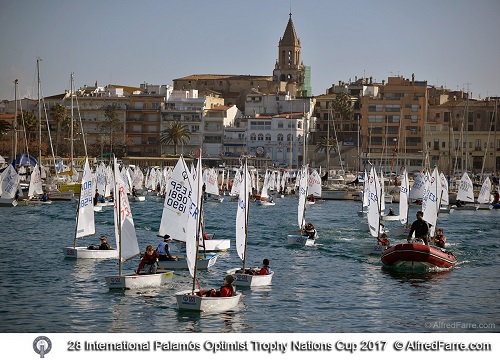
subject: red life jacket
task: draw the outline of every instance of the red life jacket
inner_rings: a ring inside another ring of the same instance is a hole
[[[220,297],[229,297],[233,296],[234,292],[233,286],[229,285],[225,285],[221,287],[220,292]]]

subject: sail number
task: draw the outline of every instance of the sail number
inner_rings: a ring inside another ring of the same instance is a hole
[[[186,187],[174,180],[171,180],[170,184],[171,186],[168,192],[167,196],[166,205],[170,207],[180,211],[184,213],[186,210],[186,206],[191,196],[191,192]]]

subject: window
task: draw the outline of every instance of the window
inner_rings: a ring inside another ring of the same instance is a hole
[[[253,141],[257,140],[256,139],[256,134],[254,133],[253,132],[250,136],[250,140]]]
[[[387,127],[387,134],[398,134],[399,130],[399,127]]]
[[[419,108],[419,105],[411,105],[411,111],[414,112],[418,112]]]
[[[399,123],[400,121],[400,116],[398,115],[388,115],[387,118],[387,122],[392,123]]]
[[[257,137],[258,140],[260,141],[264,140],[264,137],[262,133],[259,133]]]
[[[369,115],[368,118],[368,122],[371,123],[382,123],[383,121],[383,116],[379,115],[375,116],[376,115]]]
[[[386,111],[389,112],[400,112],[400,105],[386,105]]]
[[[292,134],[288,134],[287,137],[287,141],[293,141],[293,135]]]
[[[444,112],[444,122],[449,122],[451,117],[451,113],[449,112]]]
[[[271,136],[268,132],[265,136],[265,140],[267,141],[271,141]]]
[[[281,129],[283,128],[283,122],[279,121],[277,125],[278,128]]]
[[[383,105],[373,104],[369,104],[368,109],[369,112],[382,112],[383,110]]]
[[[283,141],[283,134],[278,134],[277,137],[277,141]]]
[[[411,116],[411,123],[418,123],[418,116]]]
[[[143,109],[143,103],[141,102],[135,102],[134,105],[134,109]]]

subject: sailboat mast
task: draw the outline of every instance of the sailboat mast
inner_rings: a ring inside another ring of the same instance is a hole
[[[17,105],[18,79],[15,79],[14,83],[15,85],[15,115],[13,123],[14,133],[14,138],[13,155],[14,163],[17,155],[17,146],[18,141],[17,128]]]
[[[37,58],[37,77],[38,97],[38,110],[39,130],[39,165],[41,168],[41,160],[42,162],[41,153],[41,131],[42,127],[41,114],[41,106],[40,85],[40,64],[41,58]]]
[[[248,196],[247,173],[248,173],[248,162],[246,157],[245,159],[245,163],[243,169],[243,175],[244,179],[243,182],[244,186],[243,189],[244,193],[243,200],[244,198],[245,214],[245,231],[244,252],[243,251],[244,256],[242,262],[242,270],[245,270],[246,262],[247,249],[248,237],[248,221],[249,217]]]
[[[197,188],[196,197],[196,205],[199,211],[198,215],[196,219],[196,229],[195,233],[196,241],[196,247],[194,267],[193,273],[192,294],[193,294],[196,287],[196,280],[198,260],[199,238],[200,231],[201,227],[201,218],[203,203],[203,197],[201,184],[200,177],[202,177],[202,169],[201,165],[202,159],[201,161],[202,148],[199,151],[199,157],[197,166],[196,177],[196,190]],[[197,206],[199,202],[199,207]]]
[[[71,165],[70,163],[71,170],[73,170],[73,166],[74,148],[73,138],[74,136],[73,131],[74,133],[74,120],[73,91],[73,75],[74,73],[72,71],[71,76],[71,119],[70,128],[71,126],[70,135],[70,147]]]

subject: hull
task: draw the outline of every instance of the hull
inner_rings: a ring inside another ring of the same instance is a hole
[[[129,198],[133,201],[138,202],[142,202],[146,201],[146,197],[144,196],[137,196]]]
[[[381,217],[383,221],[399,221],[399,215],[395,215],[391,216],[389,215],[385,215]]]
[[[349,190],[335,190],[327,188],[322,188],[321,198],[327,200],[354,200],[353,192]]]
[[[289,245],[306,246],[310,246],[314,245],[315,240],[314,239],[310,239],[306,236],[296,235],[288,235],[287,238],[287,244]]]
[[[187,261],[184,254],[171,253],[179,258],[177,261],[158,261],[158,268],[169,269],[188,269]],[[197,269],[207,269],[211,267],[216,263],[219,254],[213,253],[209,253],[205,256],[200,253],[197,263]]]
[[[450,252],[444,251],[439,248],[418,243],[402,243],[389,248],[382,253],[381,260],[384,265],[402,267],[422,267],[429,268],[433,267],[446,268],[452,268],[457,262],[456,257]]]
[[[0,198],[0,207],[14,207],[18,205],[18,202],[14,199],[12,199]]]
[[[79,183],[66,183],[64,184],[60,184],[59,187],[59,191],[63,193],[73,191],[74,195],[80,195],[81,189],[81,184]]]
[[[374,244],[376,245],[367,245],[363,246],[363,254],[366,255],[378,255],[380,256],[386,249],[386,247],[382,245],[378,244]]]
[[[135,289],[146,288],[159,287],[168,284],[172,282],[173,275],[174,271],[164,271],[160,270],[155,274],[143,274],[137,275],[134,273],[125,275],[117,276],[112,276],[106,277],[106,283],[110,289]]]
[[[49,197],[50,200],[55,201],[72,201],[76,198],[74,198],[75,193],[72,191],[58,192],[60,191],[51,191],[53,192],[48,191],[47,193]]]
[[[267,286],[271,285],[273,276],[274,274],[274,270],[268,275],[251,275],[237,272],[241,272],[241,268],[235,268],[227,271],[227,275],[228,274],[234,275],[235,279],[233,283],[235,286],[252,287],[256,287]]]
[[[209,240],[204,240],[205,246],[204,250],[207,251],[213,252],[214,251],[226,251],[231,248],[230,247],[230,239],[207,239]],[[181,242],[176,246],[180,253],[181,252],[186,252],[185,243]],[[200,249],[203,249],[203,245],[201,243],[200,245]]]
[[[65,258],[82,259],[118,259],[118,252],[116,249],[106,250],[90,250],[86,247],[63,247],[63,253]]]
[[[190,310],[204,312],[222,312],[233,309],[238,305],[241,295],[239,293],[234,296],[230,297],[202,297],[192,294],[192,290],[185,290],[187,291],[182,291],[175,294],[178,307],[181,310]],[[195,290],[196,293],[199,290]]]

